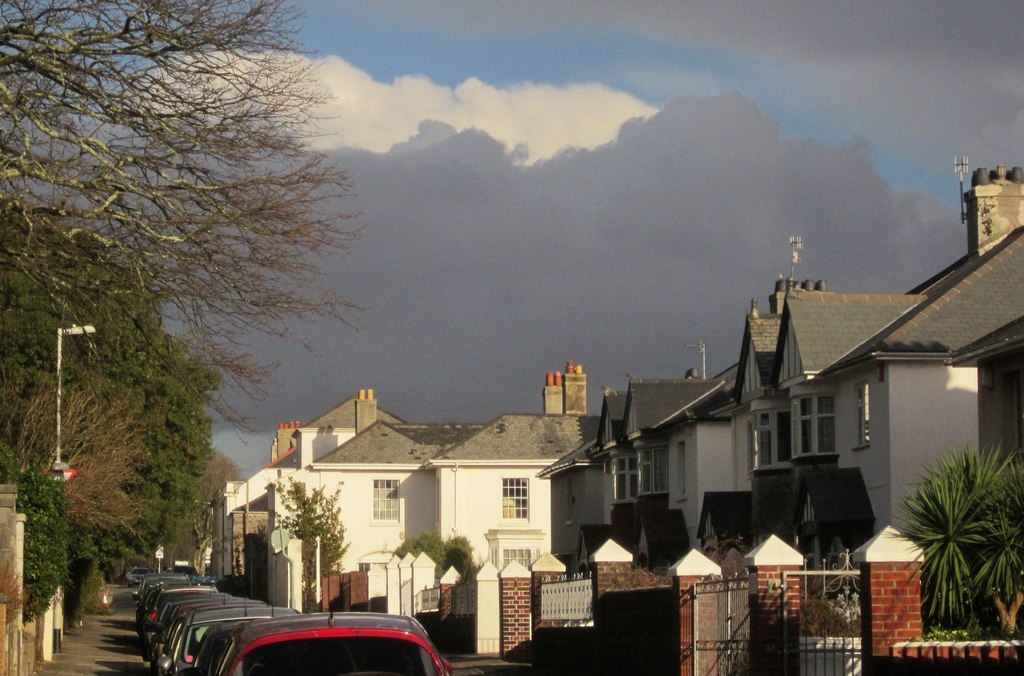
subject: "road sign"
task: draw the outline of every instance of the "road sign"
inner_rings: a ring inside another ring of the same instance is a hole
[[[271,533],[271,544],[275,554],[279,553],[287,548],[290,540],[290,535],[287,530],[282,527],[278,527]]]
[[[161,546],[159,546],[156,551],[155,556],[156,560],[162,560],[164,557],[164,548]]]

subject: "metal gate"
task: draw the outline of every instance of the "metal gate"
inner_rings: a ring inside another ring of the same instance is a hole
[[[692,589],[693,610],[692,617],[692,630],[694,669],[695,675],[738,676],[749,673],[749,617],[748,594],[749,584],[746,578],[696,583]]]
[[[795,628],[789,620],[789,608],[783,607],[783,643],[791,655],[794,650],[798,653],[799,676],[860,676],[862,667],[861,640],[860,583],[859,572],[850,565],[849,551],[839,555],[837,563],[821,570],[787,571],[782,574],[783,598],[788,603],[790,589],[795,582],[800,582],[800,623]],[[787,676],[792,676],[792,660],[786,658],[784,671]],[[797,631],[798,641],[788,640],[792,633]]]

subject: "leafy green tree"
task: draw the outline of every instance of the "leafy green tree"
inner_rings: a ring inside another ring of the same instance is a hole
[[[463,536],[453,536],[443,540],[435,531],[424,531],[416,536],[405,540],[394,552],[399,558],[403,558],[407,553],[417,557],[420,553],[426,553],[435,563],[435,575],[439,578],[451,567],[455,567],[464,580],[470,579],[476,571],[472,547],[467,538]]]
[[[994,607],[1004,634],[1016,634],[1017,616],[1024,599],[1024,480],[1020,462],[1013,457],[1003,457],[996,451],[979,452],[966,449],[949,455],[928,469],[913,493],[903,503],[906,520],[905,536],[923,549],[922,580],[926,615],[936,624],[952,627],[963,626],[975,619],[979,610]]]
[[[316,569],[317,547],[318,541],[320,548],[321,575],[340,572],[341,561],[348,548],[345,538],[345,531],[338,503],[340,492],[328,496],[322,487],[308,492],[304,483],[291,480],[281,496],[287,513],[279,519],[279,525],[301,541],[303,605],[304,612],[316,611],[316,586],[319,582]]]

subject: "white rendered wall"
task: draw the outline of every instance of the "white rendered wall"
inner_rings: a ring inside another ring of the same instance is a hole
[[[461,534],[469,539],[476,558],[489,557],[490,549],[486,534],[491,529],[530,531],[541,531],[542,537],[534,546],[544,552],[551,551],[551,493],[548,481],[537,477],[537,473],[550,463],[543,461],[526,463],[478,464],[461,463],[457,466],[436,466],[438,482],[439,533],[444,538]],[[524,478],[528,480],[529,498],[529,519],[503,519],[502,500],[502,481],[506,478]]]
[[[975,368],[958,368],[913,362],[888,365],[890,388],[891,487],[888,521],[876,512],[876,525],[892,524],[899,528],[899,503],[902,496],[909,494],[915,481],[922,475],[925,464],[931,464],[952,450],[978,445],[977,373]]]

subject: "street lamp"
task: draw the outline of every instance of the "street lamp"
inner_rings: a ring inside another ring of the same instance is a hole
[[[95,333],[95,328],[91,325],[80,326],[74,325],[66,328],[57,327],[57,342],[56,365],[57,370],[56,409],[56,458],[51,468],[51,472],[57,478],[67,481],[74,477],[74,471],[67,463],[62,461],[61,448],[61,402],[62,380],[62,342],[65,335],[69,336]]]

